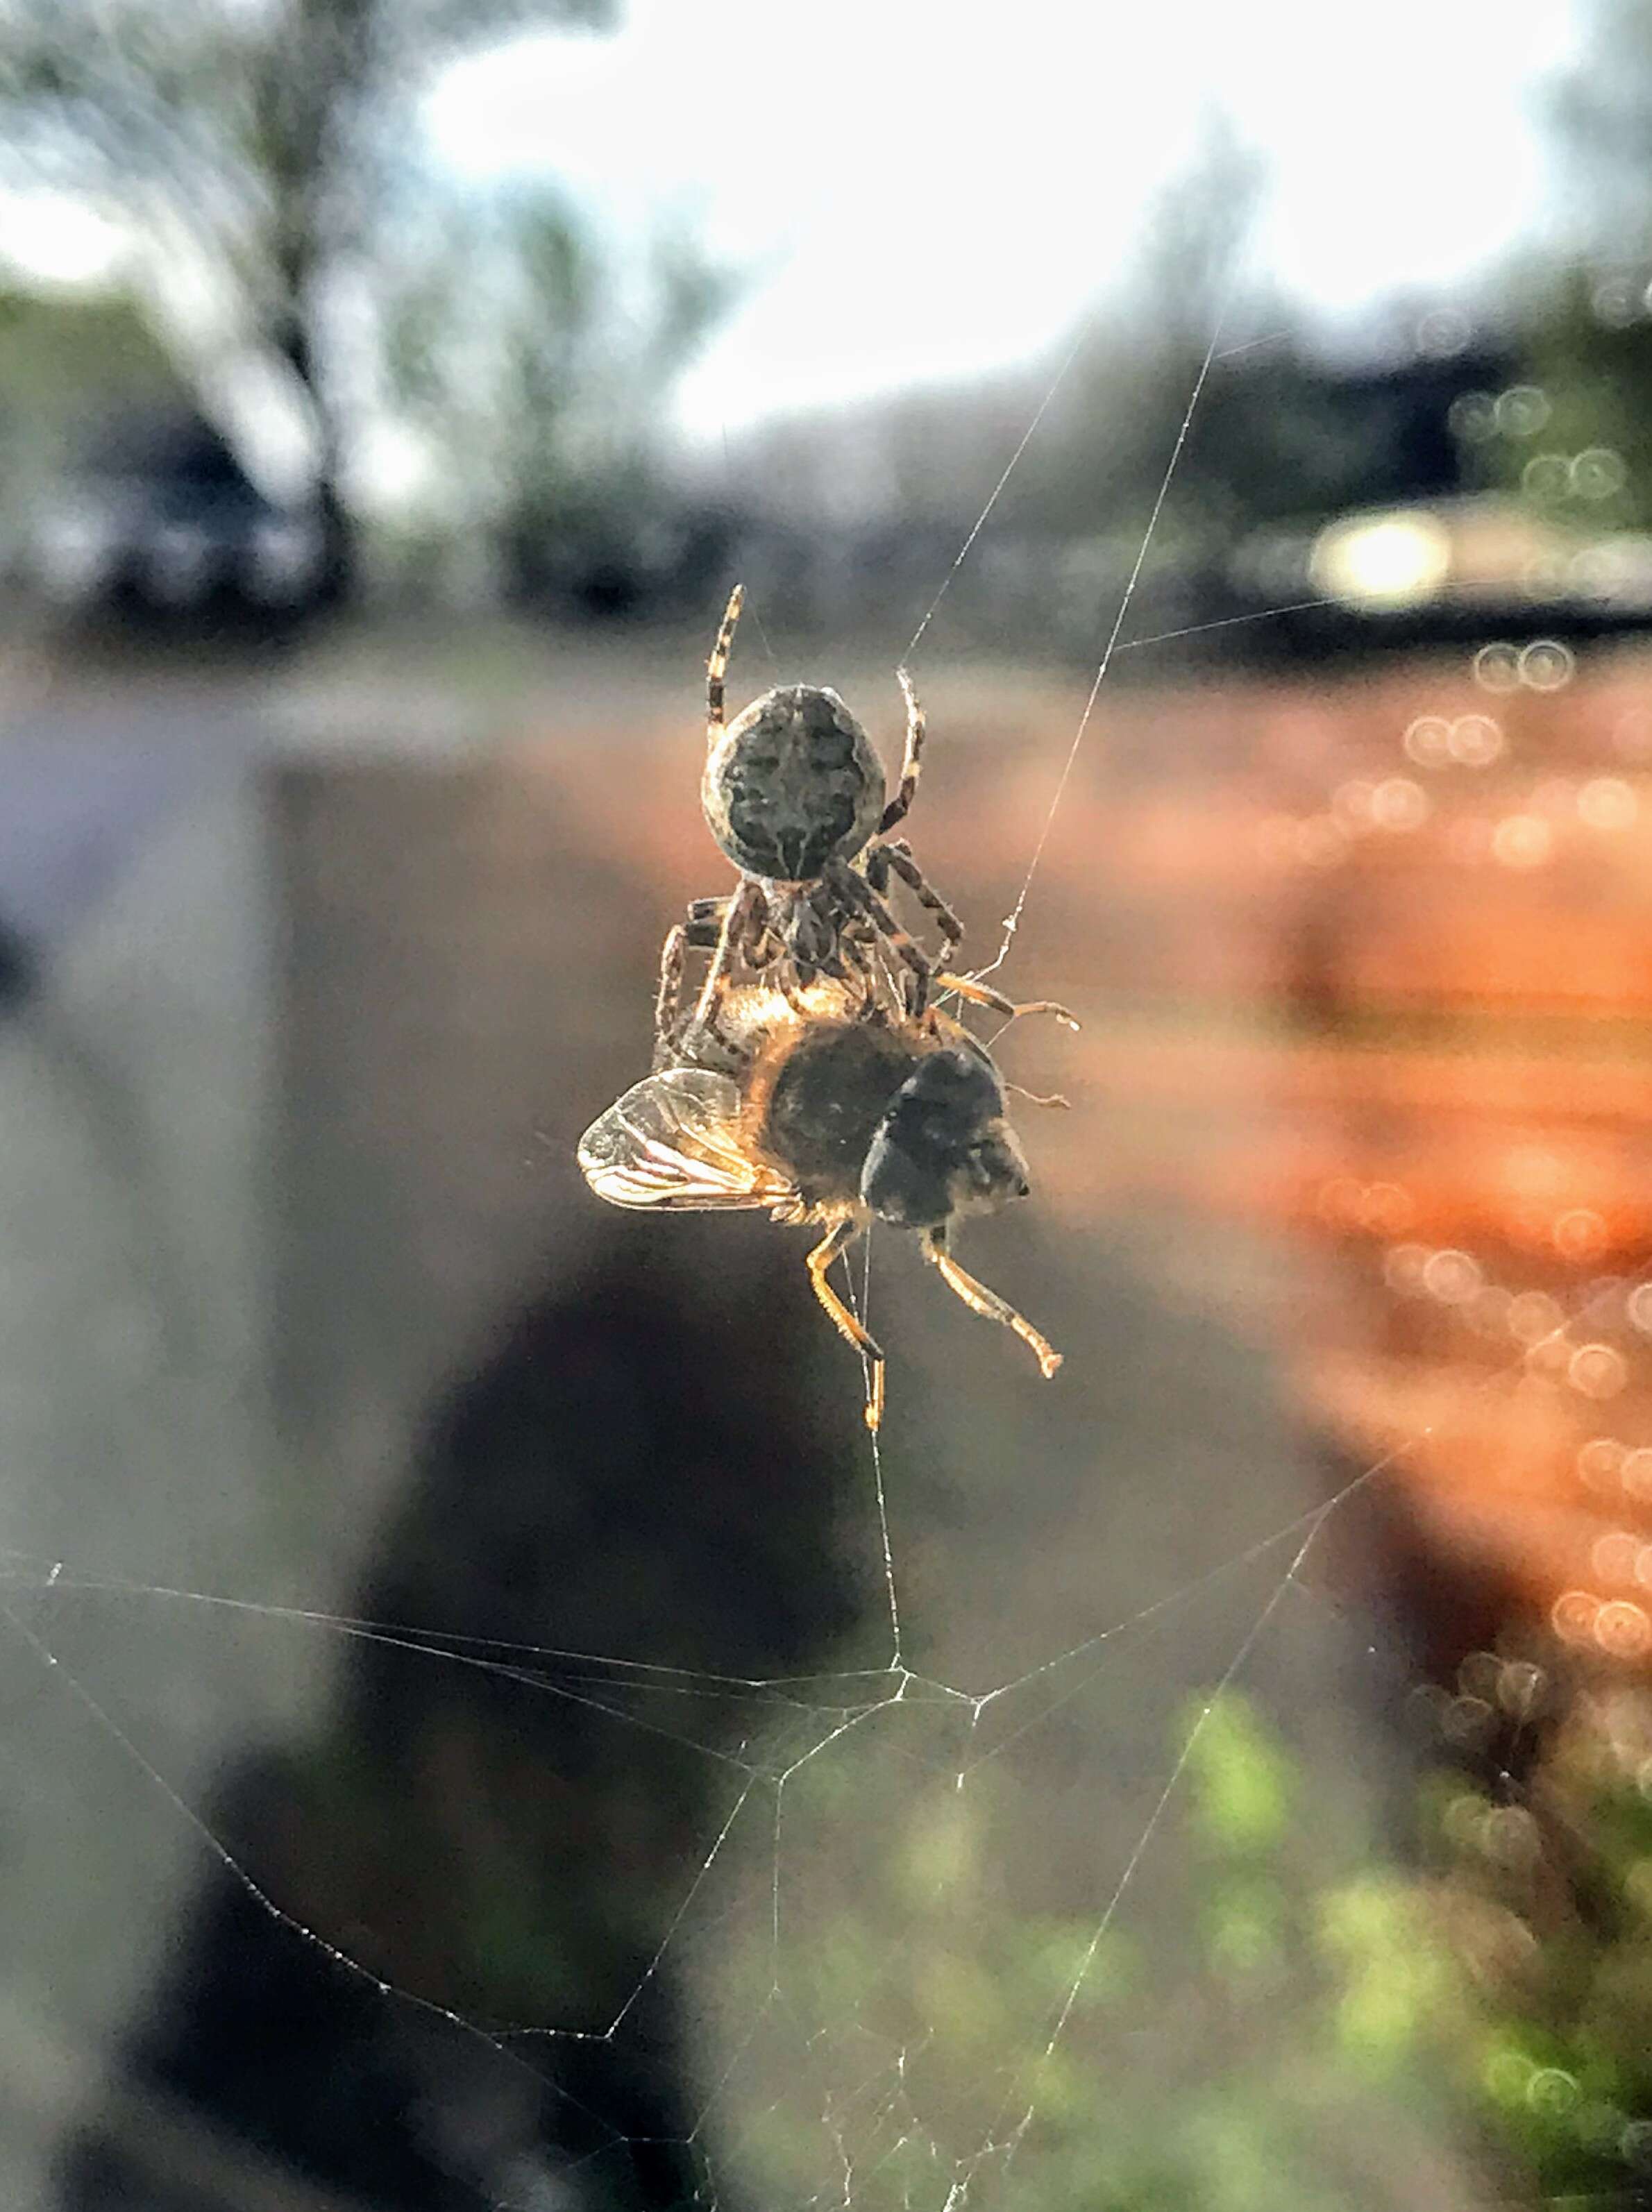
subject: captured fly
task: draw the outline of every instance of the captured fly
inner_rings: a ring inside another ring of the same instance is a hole
[[[766,1207],[776,1221],[824,1229],[806,1261],[817,1295],[841,1333],[869,1362],[868,1425],[878,1426],[884,1407],[884,1353],[828,1280],[828,1270],[875,1219],[916,1232],[924,1255],[968,1306],[1017,1334],[1050,1377],[1061,1357],[1029,1321],[960,1267],[951,1240],[962,1218],[995,1212],[1029,1190],[1026,1161],[1007,1117],[1003,1083],[987,1049],[938,1007],[917,1015],[891,994],[870,999],[853,986],[822,979],[782,990],[762,980],[732,982],[720,994],[715,1026],[681,1025],[671,1042],[676,1059],[633,1087],[592,1125],[579,1145],[578,1163],[594,1192],[615,1205],[667,1211]]]

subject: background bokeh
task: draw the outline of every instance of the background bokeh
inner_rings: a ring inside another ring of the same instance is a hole
[[[0,37],[0,2198],[64,2212],[610,2212],[682,2205],[1232,2212],[1643,2202],[1652,2158],[1652,8],[1643,0],[1394,9],[1382,35],[1291,3],[1139,22],[1032,1],[1007,15],[455,0],[11,0]],[[860,1296],[891,1356],[890,1419],[873,1456],[855,1367],[810,1297],[799,1236],[743,1215],[654,1220],[601,1207],[573,1162],[580,1130],[648,1066],[658,948],[686,901],[727,883],[697,808],[705,652],[734,578],[748,587],[731,696],[805,677],[841,690],[895,763],[908,659],[931,728],[912,839],[999,983],[1073,1006],[1083,1032],[1020,1024],[999,1046],[1036,1195],[969,1233],[965,1256],[1066,1353],[1052,1385],[883,1233]]]

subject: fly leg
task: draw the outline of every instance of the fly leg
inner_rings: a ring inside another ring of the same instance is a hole
[[[879,1346],[841,1299],[827,1279],[827,1271],[859,1236],[859,1225],[851,1218],[840,1221],[808,1255],[806,1261],[817,1297],[841,1333],[860,1352],[869,1365],[868,1389],[865,1413],[867,1428],[876,1431],[880,1426],[884,1406],[884,1357]]]
[[[1033,1014],[1049,1014],[1076,1032],[1081,1025],[1069,1010],[1054,1001],[1014,1002],[1001,994],[972,978],[942,972],[933,976],[935,988],[951,991],[965,1000],[987,1008],[1013,1020]]]
[[[947,1250],[945,1229],[938,1228],[925,1231],[920,1241],[924,1256],[937,1267],[950,1287],[972,1310],[1012,1330],[1032,1349],[1045,1379],[1051,1379],[1062,1363],[1062,1355],[1054,1350],[1039,1331],[1007,1303],[967,1273]]]

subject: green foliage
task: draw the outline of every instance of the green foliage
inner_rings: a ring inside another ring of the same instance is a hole
[[[780,2002],[812,2053],[845,2047],[866,2084],[859,2101],[832,2104],[828,2067],[799,2084],[784,2065],[759,2095],[765,2118],[751,2148],[771,2201],[801,2201],[818,2186],[823,2158],[852,2159],[856,2204],[878,2212],[945,2194],[961,2169],[992,2174],[992,2201],[1032,2212],[1323,2212],[1355,2204],[1446,2202],[1478,2185],[1510,2203],[1631,2191],[1652,2160],[1652,1711],[1576,1698],[1536,1752],[1549,1825],[1443,1763],[1421,1790],[1416,1856],[1405,1865],[1351,1854],[1341,1873],[1327,1870],[1323,1838],[1303,1832],[1309,1780],[1252,1701],[1230,1690],[1183,1713],[1169,1755],[1181,1762],[1180,1846],[1167,1823],[1156,1848],[1194,1903],[1181,1956],[1161,1910],[1149,1954],[1122,1911],[1099,1924],[1015,1905],[994,1844],[1011,1799],[997,1769],[885,1797],[862,1770],[854,1802],[876,1834],[806,1940],[759,1945],[736,1978],[736,2016]],[[1144,2043],[1160,2055],[1152,2088],[1119,2061]]]
[[[1516,310],[1511,335],[1519,366],[1503,391],[1466,395],[1452,416],[1468,482],[1515,496],[1564,538],[1570,534],[1581,547],[1614,530],[1652,528],[1652,322],[1641,302],[1642,279],[1627,290],[1620,279],[1582,260],[1557,269],[1526,270],[1510,283]]]
[[[1190,1735],[1187,1765],[1196,1820],[1209,1846],[1237,1860],[1276,1851],[1285,1836],[1293,1812],[1292,1778],[1285,1762],[1248,1702],[1230,1693],[1189,1711],[1184,1718]]]

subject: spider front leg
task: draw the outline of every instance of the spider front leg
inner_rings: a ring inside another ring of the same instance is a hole
[[[894,799],[886,805],[879,826],[879,835],[885,834],[904,818],[914,799],[918,783],[926,731],[926,719],[908,671],[903,666],[896,672],[907,707],[907,727],[902,778]]]
[[[864,876],[839,859],[829,863],[824,879],[836,898],[841,910],[865,915],[908,971],[907,1010],[914,1017],[921,1016],[926,1008],[932,968],[928,957],[900,925],[886,903]]]
[[[725,725],[725,678],[735,630],[743,604],[743,585],[737,583],[732,590],[708,663],[708,743],[714,743]]]
[[[1054,1350],[1038,1330],[1007,1303],[967,1273],[951,1255],[946,1245],[946,1229],[938,1228],[925,1231],[920,1242],[925,1257],[936,1266],[949,1286],[972,1310],[1012,1330],[1032,1349],[1045,1380],[1052,1378],[1062,1363],[1062,1355]]]
[[[901,878],[933,921],[944,945],[939,958],[944,963],[954,956],[964,935],[963,925],[953,911],[930,885],[905,840],[874,842],[867,854],[866,878],[879,894],[886,890],[890,872]]]

